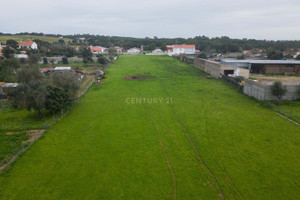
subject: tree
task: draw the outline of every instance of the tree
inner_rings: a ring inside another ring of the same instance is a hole
[[[150,43],[152,44],[148,45],[148,51],[152,51],[156,49],[156,47],[154,43]]]
[[[11,47],[15,49],[17,49],[18,45],[18,42],[14,40],[11,39],[6,41],[6,45]]]
[[[47,65],[48,64],[48,60],[47,57],[43,57],[43,64]]]
[[[85,64],[90,61],[92,61],[92,55],[91,51],[89,47],[88,48],[84,47],[81,47],[80,50],[80,54],[82,57],[85,63]]]
[[[300,60],[300,53],[296,58],[296,60]]]
[[[52,111],[54,113],[55,113],[64,109],[69,105],[71,104],[71,100],[69,95],[66,93],[64,89],[59,87],[53,86],[48,86],[46,87],[47,91],[47,94],[45,102],[45,108]]]
[[[17,81],[20,83],[27,83],[31,81],[43,80],[43,75],[40,71],[39,67],[36,65],[22,65],[17,71]]]
[[[240,60],[244,60],[245,59],[245,55],[243,54],[236,57],[238,58],[236,59]]]
[[[20,67],[20,63],[18,59],[16,58],[8,58],[10,59],[6,59],[2,61],[2,65],[4,65],[8,67],[11,71],[15,71],[16,69]]]
[[[37,53],[33,53],[29,55],[29,62],[32,64],[38,64],[38,63],[40,60],[40,55]]]
[[[267,53],[268,58],[272,60],[279,60],[283,58],[283,54],[282,51],[275,50],[272,48],[268,48]]]
[[[103,65],[106,64],[107,64],[107,58],[106,60],[105,56],[101,55],[99,57],[98,55],[97,61],[98,63]]]
[[[9,46],[7,46],[3,48],[2,51],[4,57],[7,58],[12,58],[14,55],[14,51],[15,53],[14,49],[13,49]]]
[[[166,51],[167,49],[167,45],[164,43],[163,43],[160,48],[161,48],[162,51]]]
[[[27,83],[23,83],[18,86],[15,92],[14,98],[15,102],[19,108],[28,108],[26,109],[31,110],[33,109],[39,113],[37,114],[41,117],[42,115],[41,110],[44,108],[46,96],[47,96],[47,91],[40,80],[36,80],[38,81],[31,81]]]
[[[108,50],[108,52],[109,56],[114,57],[117,55],[117,49],[113,47],[110,47]]]
[[[9,82],[10,78],[9,77],[10,73],[11,75],[10,71],[7,66],[4,65],[0,63],[0,82]]]
[[[50,77],[49,81],[51,82],[48,84],[54,86],[58,87],[63,88],[65,92],[69,95],[70,99],[74,100],[76,96],[76,93],[80,86],[80,83],[77,74],[72,71],[65,71],[61,72],[55,72],[50,75]]]
[[[203,53],[201,53],[197,56],[198,58],[207,59],[207,55],[206,54],[202,52]]]
[[[59,39],[58,42],[58,44],[65,45],[65,41],[63,39]]]
[[[68,64],[68,58],[64,56],[63,58],[62,56],[62,63],[64,64]]]
[[[287,90],[285,86],[282,85],[282,82],[278,81],[276,81],[273,85],[271,89],[273,95],[277,97],[278,98],[278,102],[281,103],[282,101],[282,97],[286,94]]]

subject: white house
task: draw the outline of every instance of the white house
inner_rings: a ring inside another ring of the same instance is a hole
[[[165,55],[168,53],[163,51],[162,50],[158,48],[149,53],[146,54],[148,55]]]
[[[122,54],[123,52],[123,48],[118,46],[116,46],[115,49],[116,49],[118,54]]]
[[[19,48],[35,49],[39,48],[38,47],[37,44],[33,41],[21,41],[18,45]]]
[[[91,49],[92,54],[100,54],[104,53],[105,48],[100,46],[90,46],[90,51]]]
[[[28,57],[28,55],[26,54],[15,54],[14,57],[17,58],[21,59],[22,58],[27,59]]]
[[[300,51],[299,51],[292,57],[296,59],[299,54],[300,56]]]
[[[188,45],[183,44],[179,45],[167,45],[167,47],[168,55],[173,56],[171,55],[187,54],[195,54],[195,45]]]
[[[129,54],[138,54],[142,51],[138,48],[130,48],[132,49],[128,49],[127,52]]]
[[[71,69],[71,67],[56,67],[55,66],[54,71],[70,71]]]

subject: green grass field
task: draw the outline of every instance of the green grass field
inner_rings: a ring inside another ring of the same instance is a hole
[[[300,127],[295,125],[240,93],[234,88],[221,80],[209,79],[201,71],[170,57],[158,56],[121,56],[108,70],[102,85],[94,85],[67,116],[55,125],[18,160],[6,171],[0,175],[0,199],[153,199],[247,199],[297,199],[300,194]],[[152,77],[144,80],[127,80],[123,77],[134,75]]]
[[[13,35],[5,36],[1,35],[0,38],[0,43],[5,44],[7,40],[12,39],[12,40],[16,40],[17,42],[24,41],[39,39],[43,41],[45,41],[51,43],[56,42],[61,38],[55,37],[44,36],[28,35]],[[71,39],[63,38],[65,41],[66,42],[71,41]]]

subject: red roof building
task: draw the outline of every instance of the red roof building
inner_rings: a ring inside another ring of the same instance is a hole
[[[182,44],[180,45],[176,44],[174,45],[167,45],[167,50],[169,55],[173,55],[186,54],[195,54],[195,45],[188,45]]]
[[[37,44],[33,41],[22,41],[18,44],[19,48],[36,49],[38,48]]]

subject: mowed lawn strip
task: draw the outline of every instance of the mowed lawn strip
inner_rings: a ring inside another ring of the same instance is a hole
[[[52,128],[12,166],[11,170],[0,176],[0,199],[176,199],[221,199],[220,189],[226,199],[295,199],[299,196],[300,164],[299,156],[300,128],[246,97],[221,80],[206,79],[202,72],[173,58],[161,56],[121,56],[109,69],[103,84],[93,86],[69,114]],[[124,76],[150,76],[151,78],[142,80],[125,80]],[[150,102],[155,98],[163,99],[160,103]],[[148,101],[141,103],[135,101],[145,97]],[[168,161],[175,172],[175,179]]]

